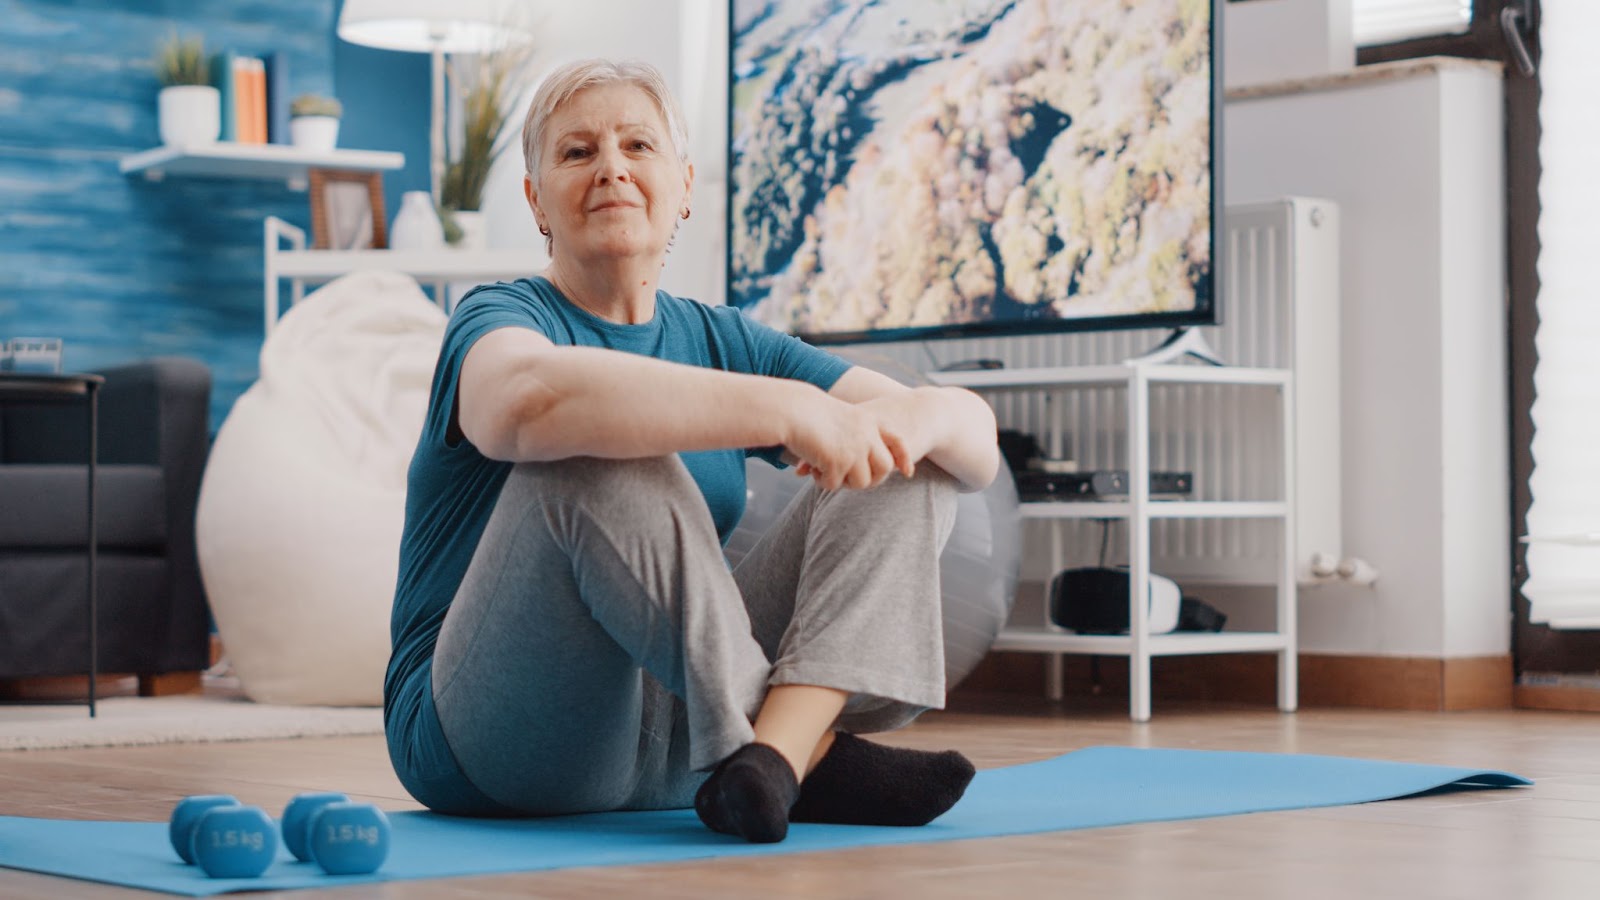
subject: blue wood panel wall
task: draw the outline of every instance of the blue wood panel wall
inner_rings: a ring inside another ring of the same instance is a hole
[[[66,340],[65,367],[82,371],[162,353],[198,357],[214,371],[213,429],[256,376],[262,333],[262,221],[271,214],[308,227],[308,196],[277,182],[169,178],[159,183],[118,173],[120,157],[157,146],[156,81],[150,59],[171,29],[204,35],[208,52],[228,48],[247,53],[284,52],[288,58],[291,92],[334,93],[334,0],[0,0],[0,336],[57,336]]]

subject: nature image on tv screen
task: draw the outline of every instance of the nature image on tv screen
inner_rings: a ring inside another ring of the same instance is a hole
[[[729,300],[754,317],[781,330],[828,339],[901,330],[903,334],[1082,326],[1097,318],[1209,312],[1211,300],[1212,155],[1211,0],[731,0]]]

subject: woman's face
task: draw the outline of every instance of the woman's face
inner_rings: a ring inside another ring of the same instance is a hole
[[[614,84],[582,89],[551,114],[545,129],[542,160],[535,181],[524,183],[527,197],[538,224],[553,236],[553,256],[585,260],[609,257],[663,255],[682,210],[687,207],[693,176],[693,168],[680,161],[664,119],[647,94],[630,84]]]

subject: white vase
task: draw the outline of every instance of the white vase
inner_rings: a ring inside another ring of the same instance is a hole
[[[158,129],[163,144],[171,146],[202,146],[216,143],[220,133],[220,93],[215,87],[201,85],[180,85],[163,88],[158,95]]]
[[[390,248],[396,250],[430,250],[442,248],[445,243],[442,225],[433,205],[431,194],[426,191],[408,191],[403,193],[400,208],[392,224],[389,240]]]
[[[289,125],[292,146],[314,152],[332,152],[336,147],[340,121],[339,118],[328,116],[300,116],[291,118]]]
[[[482,211],[457,210],[453,212],[454,219],[461,231],[461,237],[454,246],[458,249],[473,251],[488,250],[487,218]]]

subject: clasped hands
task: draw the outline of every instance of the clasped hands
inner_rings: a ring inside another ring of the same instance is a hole
[[[916,465],[934,449],[939,425],[933,393],[925,388],[894,393],[854,404],[821,393],[815,402],[795,410],[790,441],[786,442],[787,458],[795,464],[798,475],[811,477],[822,490],[865,489],[876,486],[896,470],[909,479],[914,475]]]

